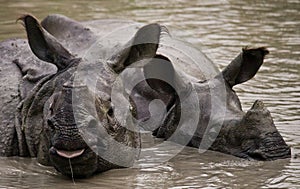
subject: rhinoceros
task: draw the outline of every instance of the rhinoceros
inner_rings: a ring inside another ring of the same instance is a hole
[[[154,136],[177,143],[203,149],[208,149],[248,159],[263,160],[273,160],[290,157],[291,151],[276,128],[270,113],[261,100],[256,100],[250,110],[243,112],[240,101],[233,88],[236,85],[248,81],[256,74],[268,52],[267,48],[245,48],[221,73],[217,68],[203,53],[190,45],[171,36],[166,27],[156,24],[145,25],[131,21],[109,20],[78,22],[61,15],[49,15],[41,23],[32,15],[25,15],[19,19],[25,26],[28,40],[16,39],[0,42],[1,65],[0,70],[1,87],[0,142],[0,156],[37,157],[37,161],[44,165],[53,166],[64,175],[76,177],[85,177],[111,169],[132,166],[141,149],[141,130],[152,131]]]

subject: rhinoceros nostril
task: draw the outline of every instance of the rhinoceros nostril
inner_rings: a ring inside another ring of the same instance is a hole
[[[265,160],[268,158],[266,156],[262,151],[258,150],[253,150],[255,151],[251,152],[248,153],[250,157],[256,160]]]
[[[49,149],[49,153],[52,155],[56,155],[57,153],[56,148],[52,147]]]
[[[112,105],[108,110],[107,113],[108,116],[113,117],[114,115],[114,110]]]

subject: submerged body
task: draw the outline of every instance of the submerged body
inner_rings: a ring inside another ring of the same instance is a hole
[[[256,101],[251,109],[246,114],[242,110],[240,102],[232,87],[253,77],[263,62],[263,58],[269,52],[264,48],[246,49],[226,68],[220,73],[211,61],[203,54],[187,44],[172,38],[164,27],[154,24],[143,26],[139,23],[110,20],[79,23],[60,15],[51,15],[44,19],[40,25],[34,17],[27,15],[22,18],[27,32],[29,44],[24,40],[9,40],[0,44],[1,64],[0,76],[1,82],[1,102],[2,111],[0,119],[0,156],[24,156],[37,157],[40,163],[53,166],[65,175],[71,175],[69,160],[71,160],[74,176],[83,177],[115,168],[131,166],[138,155],[140,148],[140,140],[139,129],[151,130],[155,136],[185,145],[218,151],[249,159],[270,160],[290,157],[290,150],[277,130],[270,114],[261,101]],[[153,103],[156,99],[163,103],[163,111],[153,115],[150,106],[155,110],[162,108],[160,103]],[[122,82],[122,90],[114,90],[120,78]],[[189,124],[191,119],[196,125],[190,129]],[[138,72],[129,68],[141,68]],[[123,100],[128,100],[123,107]],[[118,115],[118,108],[122,110]],[[192,116],[192,112],[199,113]],[[191,108],[186,110],[185,105]]]

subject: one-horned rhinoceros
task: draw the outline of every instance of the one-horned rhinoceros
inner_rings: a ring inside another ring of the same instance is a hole
[[[209,149],[248,159],[271,160],[290,157],[290,150],[274,125],[271,115],[261,101],[256,101],[251,109],[246,114],[242,110],[240,102],[232,87],[251,79],[262,65],[264,57],[268,52],[265,48],[244,49],[221,73],[204,54],[187,44],[171,37],[167,29],[157,24],[142,25],[134,22],[111,20],[84,22],[80,23],[60,15],[49,15],[40,24],[32,15],[26,15],[21,18],[27,31],[28,42],[20,39],[8,40],[0,43],[1,64],[0,71],[1,98],[0,131],[0,156],[23,156],[36,157],[41,164],[53,166],[65,176],[84,177],[111,169],[131,166],[140,152],[140,130],[151,130],[154,136],[182,144],[204,149]]]

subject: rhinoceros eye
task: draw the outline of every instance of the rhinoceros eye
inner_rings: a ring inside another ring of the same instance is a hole
[[[114,115],[114,113],[113,106],[112,106],[108,109],[107,114],[108,116],[113,117]]]
[[[129,107],[130,112],[133,117],[136,118],[136,113],[137,115],[136,108],[136,107],[130,104]]]
[[[48,118],[47,123],[50,129],[54,130],[55,128],[52,120],[50,118],[49,120]]]
[[[51,115],[53,115],[53,107],[51,103],[49,110]]]
[[[55,105],[58,98],[58,94],[54,94],[54,95],[51,102],[49,106],[49,110],[51,115],[54,113]]]

